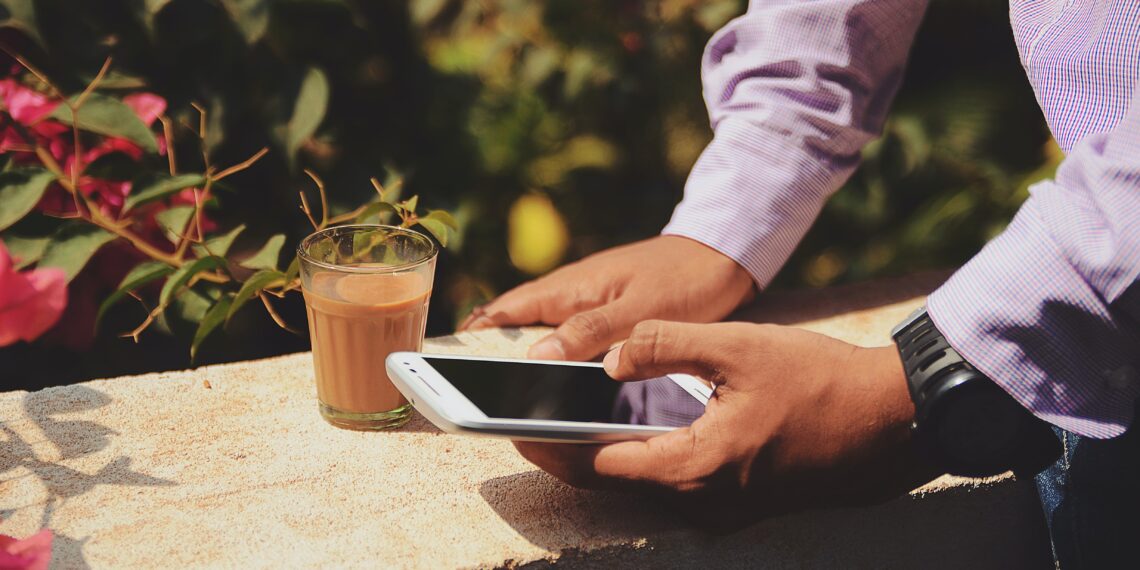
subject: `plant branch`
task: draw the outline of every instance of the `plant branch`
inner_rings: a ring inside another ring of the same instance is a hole
[[[163,126],[164,139],[166,143],[166,149],[168,161],[169,172],[171,176],[177,175],[177,163],[175,158],[175,154],[173,134],[173,123],[166,115],[160,115],[159,120]]]
[[[331,217],[328,221],[328,225],[337,225],[354,219],[364,212],[370,204],[366,204],[349,212],[337,216]]]
[[[46,75],[21,56],[12,51],[5,44],[0,44],[0,51],[3,51],[18,62],[19,64],[31,73],[51,90],[56,98],[63,100],[66,99],[60,90],[48,79]]]
[[[213,180],[208,176],[201,192],[196,189],[194,191],[194,210],[191,216],[180,230],[178,234],[179,240],[174,253],[174,257],[180,261],[184,259],[187,250],[191,242],[196,241],[202,241],[204,237],[201,232],[201,227],[200,218],[202,205],[209,197]],[[196,225],[198,232],[197,240],[190,238],[190,230]]]
[[[264,147],[249,158],[242,162],[223,170],[219,173],[213,176],[213,181],[219,181],[231,175],[246,169],[250,167],[268,153],[268,147]]]
[[[90,96],[105,77],[112,63],[112,57],[108,56],[100,70],[92,81],[78,97],[72,106],[76,109],[80,108],[89,96]]]
[[[300,331],[289,326],[275,309],[263,291],[259,291],[258,296],[265,307],[267,312],[276,324],[283,329],[296,334],[301,334]]]
[[[299,195],[301,203],[300,209],[305,215],[313,227],[315,231],[319,231],[323,228],[314,219],[304,191],[299,191]]]
[[[149,311],[144,321],[134,329],[128,332],[120,334],[120,338],[131,338],[137,345],[140,336],[166,308],[169,304],[169,302],[159,304],[153,309]]]
[[[199,124],[197,134],[200,142],[200,146],[204,164],[208,172],[210,168],[209,151],[206,143],[207,127],[207,112],[205,108],[196,102],[191,102],[192,107],[199,112]]]
[[[303,170],[313,181],[317,187],[320,196],[322,212],[321,217],[321,224],[318,230],[327,227],[329,221],[328,212],[328,204],[326,191],[323,181],[312,171],[308,169]]]

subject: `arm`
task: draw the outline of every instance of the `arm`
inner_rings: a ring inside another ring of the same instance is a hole
[[[559,326],[530,349],[528,357],[546,359],[588,359],[627,335],[638,322],[652,318],[699,323],[720,320],[753,297],[756,287],[765,287],[812,222],[825,198],[841,185],[855,167],[861,147],[881,128],[887,106],[901,78],[906,53],[926,3],[921,0],[823,0],[786,3],[756,0],[747,13],[716,34],[706,49],[704,68],[705,93],[716,137],[703,153],[688,181],[685,198],[662,236],[595,254],[507,292],[473,313],[460,329],[541,323]]]
[[[1006,231],[992,241],[928,300],[929,315],[957,351],[1041,419],[1082,435],[1104,439],[1122,434],[1131,424],[1140,389],[1140,196],[1140,82],[1133,93],[1131,110],[1110,132],[1087,136],[1061,165],[1055,181],[1039,182]]]
[[[824,0],[812,2],[752,2],[748,12],[721,29],[707,45],[703,65],[704,94],[715,136],[691,171],[683,199],[663,233],[688,237],[721,252],[745,268],[759,287],[767,286],[812,223],[826,199],[846,181],[857,165],[862,147],[881,131],[889,104],[902,78],[907,54],[927,2],[919,0]]]

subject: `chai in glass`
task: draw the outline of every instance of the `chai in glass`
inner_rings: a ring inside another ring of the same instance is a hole
[[[394,428],[404,424],[411,416],[411,408],[387,376],[384,359],[392,352],[421,350],[437,253],[434,243],[424,235],[404,228],[374,225],[357,225],[331,228],[311,235],[302,242],[300,249],[302,285],[308,317],[320,413],[325,420],[338,427],[360,430],[378,430]]]

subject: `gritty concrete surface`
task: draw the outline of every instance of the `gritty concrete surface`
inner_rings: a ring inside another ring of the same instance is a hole
[[[311,357],[307,353],[192,370],[96,381],[35,392],[6,392],[0,401],[0,533],[24,537],[45,525],[58,533],[53,554],[57,568],[248,567],[596,567],[601,566],[823,568],[843,567],[1026,568],[1049,566],[1048,545],[1035,496],[1028,484],[1003,477],[987,482],[942,479],[906,497],[872,508],[817,511],[776,518],[725,538],[706,535],[643,497],[570,489],[523,461],[506,441],[444,435],[418,415],[402,430],[384,434],[337,430],[321,421],[316,410]],[[864,345],[886,344],[888,328],[908,313],[945,275],[927,274],[900,280],[816,291],[770,294],[736,317],[795,324]],[[524,327],[431,339],[426,351],[519,357],[545,329]]]

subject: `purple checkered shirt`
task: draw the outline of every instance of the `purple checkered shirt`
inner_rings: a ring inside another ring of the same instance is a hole
[[[1101,439],[1120,435],[1131,424],[1140,386],[1140,191],[1140,8],[1138,0],[1013,0],[1010,8],[1013,31],[1023,64],[1054,137],[1067,155],[1054,180],[1038,182],[1008,227],[927,299],[930,317],[962,355],[1040,418],[1082,435]],[[907,54],[926,5],[921,0],[835,0],[799,1],[753,0],[747,13],[720,30],[707,45],[703,62],[704,93],[715,135],[692,170],[681,202],[663,233],[691,237],[740,262],[761,289],[769,283],[814,220],[825,200],[847,180],[858,164],[861,148],[880,133],[891,101],[903,75]]]

